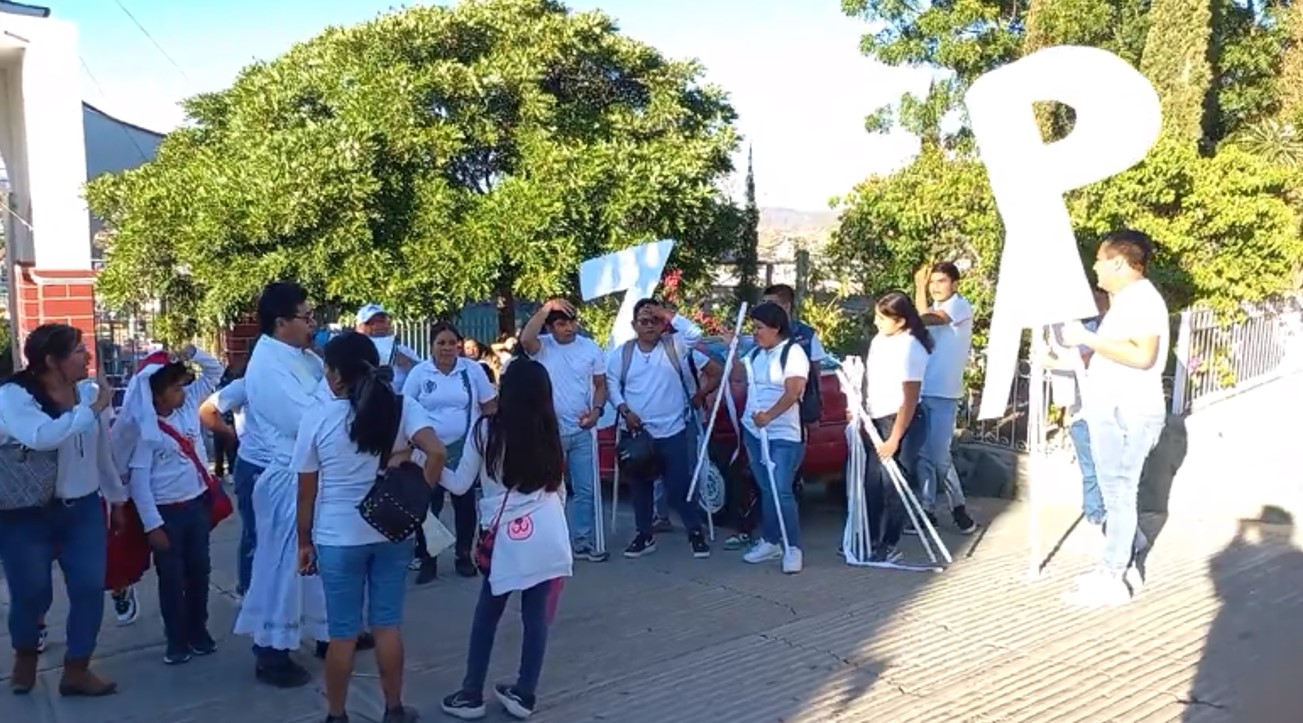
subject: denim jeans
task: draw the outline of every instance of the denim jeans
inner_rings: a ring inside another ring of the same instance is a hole
[[[363,629],[364,607],[366,611],[366,622],[372,629],[398,627],[402,622],[408,565],[413,555],[413,543],[411,539],[400,542],[383,542],[345,546],[316,545],[318,566],[324,589],[330,639],[345,640],[358,638]]]
[[[799,514],[794,487],[795,477],[804,453],[803,443],[787,440],[769,440],[770,458],[774,465],[774,474],[779,506],[775,507],[774,492],[768,471],[764,465],[760,439],[749,430],[743,429],[743,438],[750,469],[758,488],[762,536],[765,541],[775,544],[782,544],[782,530],[786,529],[788,545],[799,549],[801,542]],[[783,528],[778,524],[781,513]]]
[[[598,513],[595,508],[594,448],[592,430],[580,430],[569,434],[563,435],[561,439],[566,462],[566,474],[570,483],[572,495],[569,501],[569,525],[572,537],[577,546],[583,546],[592,543],[595,533],[596,519]]]
[[[206,495],[188,502],[158,506],[169,545],[166,551],[155,551],[153,555],[158,581],[160,608],[169,653],[184,654],[193,647],[212,642],[207,629],[210,574],[211,570],[209,549],[211,518]]]
[[[255,483],[264,470],[264,468],[238,457],[234,466],[234,487],[241,526],[241,533],[237,555],[237,592],[242,595],[248,592],[251,579],[254,553],[256,546],[256,521],[253,503],[253,494]]]
[[[1093,458],[1089,429],[1085,420],[1080,418],[1070,423],[1069,434],[1074,446],[1082,477],[1083,493],[1083,513],[1087,521],[1093,524],[1102,524],[1106,518],[1104,502],[1100,490]]]
[[[696,451],[692,444],[692,436],[686,429],[670,437],[652,440],[662,473],[661,479],[664,483],[669,505],[678,511],[686,531],[690,533],[699,532],[703,524],[701,511],[697,505],[686,500],[690,479],[696,459]],[[641,534],[651,535],[654,509],[654,483],[650,481],[635,481],[631,483],[637,531]]]
[[[930,511],[936,508],[938,481],[944,484],[951,509],[965,505],[965,497],[956,477],[950,474],[953,464],[951,453],[959,400],[930,396],[923,396],[920,401],[925,413],[927,426],[922,449],[918,462],[918,477],[922,492],[921,501],[925,509]]]
[[[865,479],[865,499],[871,539],[876,543],[894,547],[899,543],[907,517],[904,504],[874,446],[862,429],[861,434],[866,450]],[[925,408],[919,404],[893,457],[912,490],[918,492],[918,465],[928,428]],[[897,415],[891,414],[871,422],[884,441],[891,435]]]
[[[547,644],[548,630],[553,618],[564,578],[556,578],[538,584],[520,592],[520,608],[523,627],[523,634],[520,666],[515,687],[521,694],[534,695],[541,675]],[[507,604],[510,593],[494,597],[487,575],[482,584],[472,623],[466,673],[462,687],[464,692],[482,696],[498,625]]]
[[[1130,565],[1137,540],[1137,506],[1139,482],[1147,456],[1157,443],[1165,422],[1165,415],[1133,415],[1117,409],[1091,410],[1088,423],[1093,459],[1107,518],[1107,524],[1102,564],[1108,573],[1121,577]]]
[[[103,615],[107,557],[107,526],[99,494],[92,494],[72,500],[55,500],[44,508],[0,512],[0,562],[3,566],[9,593],[8,630],[15,650],[36,649],[39,637],[38,621],[49,611],[53,598],[52,563],[57,560],[62,571],[69,605],[66,658],[75,660],[89,658],[94,653]]]

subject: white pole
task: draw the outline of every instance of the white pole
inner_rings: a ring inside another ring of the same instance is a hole
[[[616,447],[613,451],[614,456],[613,485],[613,502],[611,516],[611,532],[614,534],[617,530],[617,521],[620,475],[620,469],[618,453],[618,441],[619,430],[617,421],[615,432],[617,443]]]
[[[1028,549],[1029,555],[1027,577],[1033,580],[1040,577],[1042,539],[1039,485],[1045,466],[1046,442],[1046,405],[1045,372],[1041,359],[1047,350],[1048,327],[1039,327],[1032,335],[1029,376],[1029,402],[1027,431],[1029,450],[1029,465],[1027,485],[1028,507]]]
[[[592,449],[592,468],[593,494],[595,521],[594,544],[598,555],[606,553],[606,546],[603,514],[604,506],[601,487],[598,438],[596,425],[590,429]]]
[[[691,502],[696,489],[698,479],[708,455],[708,446],[718,414],[720,405],[725,395],[731,395],[730,376],[739,342],[741,328],[748,306],[746,302],[741,302],[733,329],[733,336],[728,348],[723,366],[722,379],[708,419],[704,434],[700,440],[696,464],[690,482],[690,487],[687,494],[687,501]],[[742,434],[739,428],[738,435]]]

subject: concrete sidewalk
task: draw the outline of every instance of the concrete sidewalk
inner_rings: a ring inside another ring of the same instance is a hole
[[[1303,584],[1303,555],[1291,545],[1288,526],[1172,520],[1156,547],[1150,584],[1131,606],[1104,612],[1067,609],[1058,600],[1074,574],[1084,570],[1099,542],[1083,527],[1064,543],[1042,580],[1026,583],[1028,507],[979,499],[972,508],[991,527],[972,539],[949,534],[957,562],[943,574],[851,569],[834,556],[840,521],[836,510],[816,508],[805,513],[807,570],[799,576],[783,576],[775,566],[752,567],[719,548],[708,561],[692,560],[682,536],[663,535],[659,553],[643,560],[576,565],[552,633],[537,721],[690,722],[903,721],[1240,721],[1294,723],[1303,719]],[[249,723],[324,720],[321,684],[286,693],[255,684],[247,640],[229,635],[236,604],[222,592],[233,587],[236,524],[228,522],[216,535],[212,631],[222,647],[217,655],[174,668],[162,665],[163,642],[151,572],[141,587],[142,619],[127,629],[106,622],[97,669],[121,684],[121,694],[102,700],[64,700],[55,695],[62,645],[63,596],[58,593],[45,672],[35,693],[22,699],[0,692],[0,722],[171,723],[232,720]],[[480,581],[447,577],[408,593],[406,699],[430,720],[444,719],[437,702],[461,682],[470,617]],[[381,704],[372,655],[362,654],[350,702],[354,722],[378,720]],[[519,655],[519,624],[514,605],[503,620],[491,679],[510,679]],[[1043,515],[1045,549],[1049,551],[1074,518],[1071,510],[1055,509]],[[8,641],[0,641],[0,676],[11,663]],[[492,707],[489,720],[508,720],[504,712]],[[616,540],[626,542],[628,518]]]

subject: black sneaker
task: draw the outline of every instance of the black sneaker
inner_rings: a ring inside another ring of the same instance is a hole
[[[381,723],[415,723],[419,718],[419,713],[414,709],[409,707],[401,706],[400,707],[387,709],[384,714]]]
[[[444,698],[441,703],[441,708],[444,713],[455,718],[463,720],[476,720],[484,718],[486,714],[485,706],[482,695],[460,691]]]
[[[214,654],[217,650],[216,643],[207,632],[202,635],[196,641],[191,643],[190,651],[193,655],[202,657]]]
[[[667,532],[672,531],[673,527],[671,520],[667,517],[658,516],[654,518],[652,526],[653,532]]]
[[[692,551],[693,557],[697,559],[704,559],[709,558],[711,554],[711,550],[710,546],[706,540],[704,533],[699,530],[689,535],[689,540]]]
[[[464,556],[457,556],[455,562],[455,569],[458,575],[467,578],[475,578],[479,573],[477,567],[469,555]]]
[[[609,560],[610,556],[609,552],[605,551],[599,552],[588,545],[584,544],[577,547],[574,552],[575,559],[579,559],[586,560],[590,562],[604,562]]]
[[[432,557],[428,557],[420,560],[417,568],[418,572],[416,580],[416,585],[424,585],[429,583],[436,579],[438,575],[437,570],[437,559]]]
[[[495,694],[499,702],[510,715],[518,719],[524,720],[531,716],[535,705],[536,699],[534,695],[526,695],[518,691],[512,686],[499,684],[494,687]]]
[[[912,522],[907,521],[903,530],[904,534],[916,536],[919,535],[919,531]],[[926,513],[927,518],[935,529],[938,523],[938,519],[935,514],[931,512]]]
[[[285,689],[301,687],[311,682],[311,676],[306,669],[288,658],[268,665],[257,665],[255,672],[255,677],[259,682],[279,688]]]
[[[635,559],[656,552],[656,543],[653,535],[643,534],[639,534],[626,549],[623,554],[626,558]]]
[[[179,665],[187,663],[192,659],[192,652],[188,650],[170,651],[166,652],[162,661],[167,665]]]
[[[959,505],[952,510],[952,517],[958,531],[965,535],[970,535],[978,530],[978,525],[968,514],[964,505]]]

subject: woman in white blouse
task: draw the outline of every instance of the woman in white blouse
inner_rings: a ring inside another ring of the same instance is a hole
[[[297,525],[300,572],[320,575],[324,587],[330,642],[326,655],[326,690],[329,708],[328,723],[346,723],[345,707],[357,641],[362,631],[364,614],[373,634],[386,708],[382,723],[406,723],[415,719],[415,713],[402,705],[403,646],[400,632],[407,568],[414,552],[412,539],[393,543],[363,519],[358,507],[375,483],[382,453],[389,452],[390,467],[404,460],[412,446],[424,453],[426,482],[433,487],[441,477],[446,454],[421,407],[413,399],[401,399],[389,388],[388,368],[382,367],[375,345],[363,334],[349,330],[329,341],[324,348],[325,376],[333,397],[304,416],[296,441],[292,465],[298,475]]]
[[[878,562],[896,562],[901,556],[897,549],[907,515],[903,501],[893,488],[881,460],[894,459],[917,494],[917,466],[926,437],[925,411],[919,402],[922,384],[933,342],[914,305],[905,293],[894,291],[883,295],[876,303],[874,321],[877,332],[871,343],[866,363],[865,404],[869,417],[883,441],[869,457],[865,470],[866,503],[874,545],[870,560]],[[872,446],[866,434],[861,430],[866,446]]]
[[[403,396],[414,400],[423,408],[434,431],[447,450],[449,465],[455,467],[461,457],[469,432],[480,417],[493,414],[497,406],[497,393],[480,364],[462,356],[463,337],[454,326],[446,322],[438,322],[432,326],[430,335],[433,340],[432,358],[417,365],[410,372],[402,389]],[[474,489],[468,489],[464,493],[452,495],[455,520],[455,567],[459,575],[472,578],[478,573],[471,557],[477,521]],[[417,584],[425,584],[435,579],[437,572],[435,560],[429,555],[423,536],[418,536],[414,565],[419,569]],[[444,507],[444,491],[436,488],[431,501],[431,510],[437,517]]]
[[[52,562],[59,561],[68,598],[67,649],[59,692],[66,696],[101,696],[116,692],[116,685],[93,674],[88,666],[95,649],[103,615],[107,530],[100,494],[110,502],[113,522],[120,525],[127,493],[113,461],[107,431],[99,417],[111,405],[113,390],[101,379],[96,390],[87,380],[88,353],[79,330],[64,324],[44,324],[31,332],[23,347],[28,367],[0,385],[0,445],[6,446],[5,464],[17,464],[26,451],[57,451],[57,471],[53,499],[43,506],[0,510],[0,561],[3,565],[10,598],[8,622],[16,657],[9,687],[17,694],[26,694],[35,686],[38,666],[39,621],[52,602]]]

